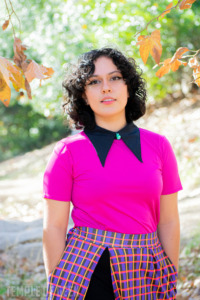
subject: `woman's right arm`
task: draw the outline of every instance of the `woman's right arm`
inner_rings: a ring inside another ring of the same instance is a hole
[[[66,235],[68,225],[70,209],[70,201],[64,202],[66,201],[60,201],[49,199],[44,199],[44,207],[43,230],[43,254],[45,269],[47,277],[53,270],[57,264],[60,258],[65,247]]]

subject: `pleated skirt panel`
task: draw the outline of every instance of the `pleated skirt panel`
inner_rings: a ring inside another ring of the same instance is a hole
[[[54,270],[49,274],[46,300],[54,300],[67,299],[80,300],[85,299],[92,275],[104,250],[107,248],[109,252],[110,262],[110,270],[114,295],[116,300],[134,299],[139,300],[176,299],[176,286],[178,274],[176,268],[165,252],[159,240],[156,232],[145,234],[127,234],[116,232],[103,230],[84,226],[85,227],[74,227],[70,229],[66,237],[66,246]]]

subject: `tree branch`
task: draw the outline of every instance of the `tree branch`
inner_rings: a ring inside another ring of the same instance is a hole
[[[12,27],[14,38],[15,36],[15,32],[13,24],[11,18],[11,14],[12,16],[13,11],[10,13],[7,3],[7,2],[8,1],[4,0],[7,12],[8,12],[9,21],[10,21]]]
[[[19,23],[20,31],[21,34],[21,24],[20,20],[17,15],[12,5],[12,4],[11,0],[9,0],[10,5],[12,9],[12,13],[14,13]]]
[[[178,0],[177,4],[174,6],[168,9],[167,9],[161,13],[161,14],[156,17],[155,17],[148,22],[145,28],[135,34],[134,37],[143,31],[148,28],[149,24],[152,23],[156,18],[158,20],[161,15],[165,12],[170,11],[173,9],[177,8],[177,7],[181,2],[183,0]]]

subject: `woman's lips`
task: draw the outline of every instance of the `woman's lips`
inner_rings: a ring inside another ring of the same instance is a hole
[[[116,101],[115,99],[112,99],[108,100],[100,101],[104,104],[108,104],[107,105],[111,104]]]

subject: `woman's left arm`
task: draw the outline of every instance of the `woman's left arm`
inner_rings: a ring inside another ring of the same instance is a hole
[[[158,236],[163,247],[166,253],[175,266],[178,272],[179,253],[180,249],[180,225],[178,209],[178,194],[177,192],[172,194],[166,195],[161,195],[160,202],[160,220],[159,222],[157,232],[158,230]]]

